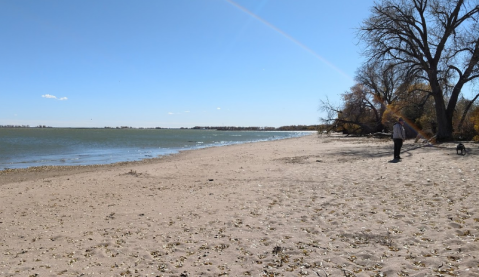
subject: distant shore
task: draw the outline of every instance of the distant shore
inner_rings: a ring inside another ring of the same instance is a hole
[[[0,128],[58,128],[81,129],[176,129],[209,130],[219,130],[242,131],[317,131],[320,125],[295,125],[276,127],[265,127],[251,126],[247,127],[237,126],[197,126],[189,128],[189,127],[168,128],[162,127],[141,127],[123,126],[111,127],[107,126],[103,127],[54,127],[43,125],[32,127],[29,125],[0,125]]]
[[[0,228],[0,276],[89,276],[101,274],[108,276],[409,276],[479,276],[479,209],[476,204],[479,196],[478,144],[465,144],[469,151],[465,156],[457,155],[453,144],[430,146],[406,141],[401,155],[404,159],[396,164],[392,162],[392,142],[388,140],[311,135],[304,137],[185,151],[178,154],[138,162],[86,167],[45,167],[0,172]]]

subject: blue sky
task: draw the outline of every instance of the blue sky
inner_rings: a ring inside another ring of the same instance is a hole
[[[320,100],[327,97],[333,102],[339,102],[339,96],[353,85],[355,72],[364,59],[360,54],[362,49],[357,36],[357,28],[370,13],[373,0],[346,0],[342,1],[308,0],[147,0],[138,1],[108,0],[63,1],[59,0],[0,0],[0,125],[46,125],[56,127],[103,127],[107,126],[160,127],[227,126],[272,126],[320,124]]]

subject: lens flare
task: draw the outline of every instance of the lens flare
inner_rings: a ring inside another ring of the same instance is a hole
[[[420,128],[412,121],[405,117],[398,111],[390,108],[391,113],[398,118],[401,117],[410,128],[414,130],[417,134],[415,142],[416,142],[420,139],[426,140],[429,144],[434,145],[436,144],[435,136],[430,136]],[[379,100],[384,103],[385,101],[383,100]],[[389,104],[388,107],[390,107]]]
[[[339,68],[323,57],[308,47],[291,36],[269,22],[235,2],[232,0],[224,0],[241,11],[247,14],[270,28],[289,40],[302,48],[307,51],[322,62],[324,64],[348,79],[354,82],[354,78],[353,78]],[[418,127],[411,121],[405,118],[406,123],[414,130],[419,134],[417,138],[421,137],[429,141],[431,141],[434,137],[432,138],[428,137],[425,132]],[[393,114],[399,117],[402,115],[397,111],[393,111]]]

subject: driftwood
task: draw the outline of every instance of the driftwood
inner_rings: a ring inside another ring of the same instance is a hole
[[[392,138],[392,134],[391,133],[375,132],[377,133],[372,133],[367,136],[370,138],[372,137],[377,138]]]

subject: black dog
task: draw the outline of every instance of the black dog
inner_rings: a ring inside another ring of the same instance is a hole
[[[465,146],[461,143],[459,143],[456,148],[457,154],[460,155],[465,155],[466,151],[466,150]]]

